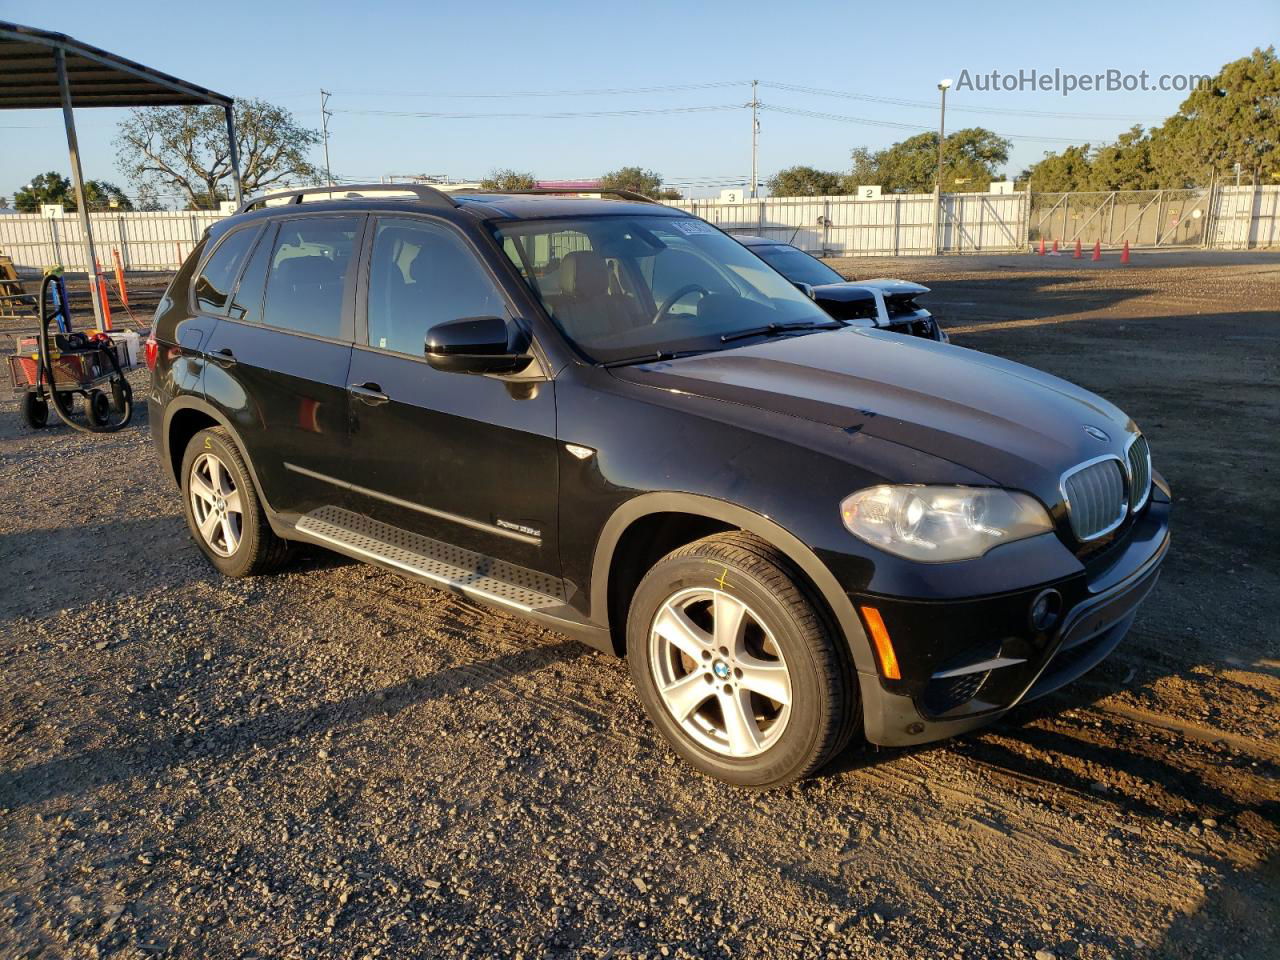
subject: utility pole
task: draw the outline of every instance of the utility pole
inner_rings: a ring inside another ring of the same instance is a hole
[[[748,104],[752,110],[752,143],[751,166],[751,178],[750,195],[752,199],[756,199],[758,194],[758,151],[759,131],[758,110],[759,104],[757,91],[758,81],[752,80],[752,101]]]
[[[334,183],[331,172],[329,157],[329,147],[327,123],[333,112],[327,110],[327,102],[332,94],[320,88],[321,100],[322,130],[326,180],[328,185],[332,187]]]
[[[935,238],[935,253],[940,254],[942,250],[942,206],[943,150],[945,135],[945,102],[947,89],[952,85],[952,79],[944,79],[937,84],[941,97],[938,146],[938,156],[935,186],[934,232]]]

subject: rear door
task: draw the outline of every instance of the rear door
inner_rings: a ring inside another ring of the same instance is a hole
[[[205,376],[205,396],[223,411],[239,432],[268,503],[274,511],[292,516],[342,501],[350,465],[346,427],[347,376],[354,334],[354,277],[365,216],[316,214],[275,221],[263,232],[244,270],[226,315],[212,332],[204,352],[210,361]]]
[[[353,510],[406,530],[558,577],[556,419],[553,381],[519,382],[505,378],[436,371],[424,360],[424,336],[433,324],[464,317],[500,316],[513,324],[518,322],[501,288],[470,241],[453,225],[432,218],[382,217],[372,221],[366,246],[369,251],[358,335],[350,370],[351,459],[357,466],[349,501]]]

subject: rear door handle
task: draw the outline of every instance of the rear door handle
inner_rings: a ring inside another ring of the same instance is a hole
[[[234,366],[237,362],[233,352],[229,347],[225,347],[208,355],[209,359],[218,365],[224,368]]]
[[[349,393],[368,405],[375,406],[387,403],[390,399],[388,395],[384,393],[378,384],[370,382],[359,384],[350,384],[348,388]]]

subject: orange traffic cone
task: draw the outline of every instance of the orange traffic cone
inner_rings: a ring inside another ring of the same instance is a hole
[[[1100,240],[1094,242],[1095,243],[1091,261],[1099,261],[1102,259],[1100,245]]]
[[[1073,259],[1082,259],[1082,246],[1081,242],[1078,238],[1075,245],[1075,250],[1073,254]]]
[[[1043,256],[1046,254],[1046,242],[1043,236],[1040,238],[1040,242],[1038,251],[1038,255]]]
[[[1124,244],[1120,260],[1121,264],[1130,264],[1130,253],[1128,240],[1126,240]]]
[[[1058,239],[1054,239],[1052,245],[1052,255],[1059,255],[1059,244],[1057,240]]]

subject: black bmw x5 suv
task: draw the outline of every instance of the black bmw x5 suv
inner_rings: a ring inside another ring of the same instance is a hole
[[[1080,675],[1116,647],[1154,583],[1167,546],[1170,498],[1137,425],[1109,402],[1061,380],[989,355],[834,320],[750,250],[702,220],[638,198],[446,193],[405,186],[345,188],[342,200],[312,189],[256,200],[210,230],[175,277],[159,307],[149,348],[151,425],[164,469],[178,484],[193,538],[225,575],[255,575],[287,559],[291,540],[317,544],[526,616],[628,660],[642,702],[655,725],[697,769],[740,785],[773,786],[812,773],[856,735],[877,744],[910,745],[969,730]]]

